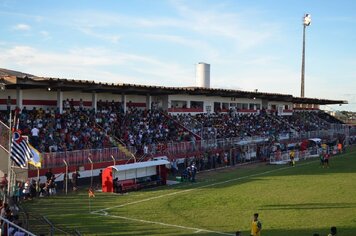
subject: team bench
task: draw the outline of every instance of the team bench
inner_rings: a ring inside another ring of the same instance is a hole
[[[132,179],[128,180],[125,180],[119,181],[118,190],[118,192],[126,192],[132,190],[136,190],[140,188],[140,185],[135,183],[136,182]]]

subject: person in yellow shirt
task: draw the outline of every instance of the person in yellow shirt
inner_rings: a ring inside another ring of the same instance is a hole
[[[259,214],[255,212],[254,217],[251,224],[251,236],[261,236],[262,224],[258,219]]]
[[[296,151],[292,150],[289,152],[290,160],[290,165],[294,167],[295,165],[295,159],[294,161],[295,157],[295,152]]]

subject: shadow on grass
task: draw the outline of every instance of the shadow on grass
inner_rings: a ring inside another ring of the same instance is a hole
[[[305,204],[282,204],[270,205],[266,205],[261,207],[260,210],[296,210],[301,209],[299,210],[311,209],[309,210],[318,209],[331,209],[346,208],[344,209],[351,208],[356,208],[356,204],[354,203],[307,203]]]
[[[261,233],[261,235],[272,236],[314,236],[312,235],[316,233],[321,236],[325,236],[329,234],[330,232],[330,228],[314,228],[312,229],[263,229]],[[337,228],[337,235],[348,236],[355,236],[356,234],[356,228],[348,227],[340,227],[336,226]],[[204,236],[208,236],[217,235],[213,233],[209,233],[199,232],[201,233],[183,234],[171,234],[174,235],[187,236],[191,235]],[[246,236],[250,235],[250,231],[242,231],[242,235]],[[228,234],[235,235],[234,232],[227,232]]]
[[[319,159],[315,158],[308,160],[304,160],[297,162],[296,167],[285,165],[278,166],[272,165],[262,165],[257,168],[253,169],[247,169],[239,168],[231,169],[231,173],[225,172],[220,174],[218,171],[214,173],[217,177],[215,182],[221,182],[221,184],[216,184],[211,187],[218,188],[222,187],[224,188],[230,185],[234,185],[258,180],[259,182],[262,177],[285,176],[312,175],[326,175],[343,173],[347,174],[352,173],[356,173],[356,149],[354,148],[352,152],[349,152],[345,154],[337,155],[331,158],[329,168],[323,168],[319,163]],[[201,182],[195,186],[198,187],[205,185],[209,186],[208,182],[203,182],[204,180],[203,175],[198,175],[198,182],[201,181]],[[190,188],[195,187],[194,185],[186,185],[182,188]]]

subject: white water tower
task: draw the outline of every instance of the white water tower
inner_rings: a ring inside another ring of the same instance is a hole
[[[196,66],[196,85],[197,87],[210,88],[210,64],[199,62]]]

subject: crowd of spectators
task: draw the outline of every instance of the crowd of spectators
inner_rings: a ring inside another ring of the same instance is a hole
[[[218,138],[216,139],[225,138],[242,137],[240,138],[255,136],[273,136],[290,132],[290,127],[285,123],[273,118],[265,113],[253,114],[245,114],[229,112],[230,113],[215,113],[208,115],[204,114],[200,114],[193,116],[189,114],[185,115],[180,115],[174,116],[177,120],[190,128],[193,132],[197,132],[198,135],[203,135],[203,139]]]
[[[320,113],[312,112],[294,112],[293,115],[289,116],[282,116],[279,118],[285,122],[285,123],[289,123],[293,129],[299,132],[307,132],[321,130],[326,130],[331,128],[330,124],[328,121],[324,120],[317,115]]]
[[[65,109],[61,115],[58,110],[50,109],[42,110],[41,108],[28,111],[24,108],[20,114],[19,128],[22,132],[22,134],[30,136],[30,143],[41,152],[45,152],[68,151],[84,149],[98,149],[111,146],[110,137],[105,132],[96,125],[96,113],[89,110],[73,110]]]
[[[92,109],[86,109],[81,101],[75,103],[68,99],[63,102],[63,111],[61,115],[58,109],[51,108],[27,110],[25,106],[19,114],[19,128],[23,134],[30,136],[30,143],[41,152],[57,152],[90,149],[99,149],[117,146],[118,142],[135,147],[138,152],[147,153],[148,146],[166,144],[170,142],[193,141],[202,136],[203,139],[220,139],[237,137],[242,138],[256,136],[269,137],[294,132],[321,130],[330,128],[331,119],[325,121],[319,113],[309,112],[295,112],[290,116],[279,116],[264,112],[249,114],[244,114],[231,111],[224,113],[220,112],[209,114],[199,114],[195,115],[187,114],[178,115],[170,117],[159,110],[153,110],[139,109],[129,105],[125,113],[120,103],[112,101],[98,101],[97,112]],[[3,111],[0,115],[0,119],[5,122],[8,118]]]
[[[127,145],[131,146],[135,146],[139,149],[145,148],[145,146],[156,144],[171,142],[190,141],[192,135],[190,133],[174,120],[157,110],[148,110],[130,109],[125,115],[125,119],[119,125],[115,130],[115,136],[120,137]]]

